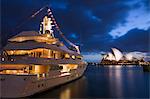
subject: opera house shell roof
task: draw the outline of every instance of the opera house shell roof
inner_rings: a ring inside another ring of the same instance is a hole
[[[103,59],[106,60],[115,61],[126,60],[130,61],[135,60],[139,60],[139,58],[134,57],[135,56],[131,53],[128,53],[124,54],[119,50],[116,48],[111,48],[111,52],[109,52],[103,56]],[[142,58],[143,57],[140,58],[141,60]]]

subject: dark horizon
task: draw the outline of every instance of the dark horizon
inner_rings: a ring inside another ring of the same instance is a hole
[[[85,0],[81,1],[79,0],[73,1],[75,0],[38,0],[34,1],[28,0],[14,0],[12,3],[8,0],[1,0],[1,33],[2,47],[6,44],[7,39],[17,34],[22,31],[33,30],[38,31],[40,22],[41,22],[44,12],[40,13],[35,19],[32,19],[24,24],[19,28],[15,27],[28,19],[28,17],[48,3],[51,8],[55,18],[57,22],[61,29],[67,37],[69,39],[73,42],[77,44],[81,45],[81,51],[84,53],[88,53],[95,52],[95,53],[103,51],[107,52],[110,51],[110,48],[115,47],[125,52],[135,51],[146,52],[150,52],[149,45],[149,41],[150,21],[148,12],[150,8],[148,0],[133,0],[135,1],[128,0],[124,1],[120,0],[99,0],[101,1],[95,0],[96,1]]]

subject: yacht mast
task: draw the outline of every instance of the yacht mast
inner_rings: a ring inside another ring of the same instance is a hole
[[[57,24],[57,23],[53,15],[52,14],[52,10],[51,12],[50,8],[48,8],[48,15],[51,17],[55,27],[61,36],[68,44],[72,46],[76,49],[78,54],[80,54],[79,46],[78,46],[74,44],[64,36],[64,35]]]
[[[32,15],[31,14],[30,18],[34,18],[35,17],[41,12],[45,9],[47,9],[47,14],[48,12],[47,16],[44,17],[43,21],[40,25],[40,28],[39,33],[42,34],[50,34],[53,38],[54,36],[52,28],[54,25],[55,27],[59,33],[59,34],[68,44],[72,46],[76,49],[78,54],[80,54],[79,46],[76,45],[66,38],[63,33],[60,29],[59,26],[58,26],[56,21],[54,17],[50,8],[46,5],[46,6],[43,7],[37,11]]]

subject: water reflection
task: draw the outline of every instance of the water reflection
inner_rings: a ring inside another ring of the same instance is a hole
[[[52,98],[67,99],[71,99],[72,97],[76,98],[78,97],[82,97],[86,95],[86,91],[85,90],[87,90],[86,88],[87,84],[86,77],[85,76],[81,77],[81,78],[71,82],[63,85],[61,86],[59,86],[51,90],[49,90],[45,92],[38,94],[35,95],[30,98]],[[84,91],[83,90],[84,88]]]
[[[144,88],[146,87],[145,82],[146,84],[146,79],[143,78],[145,77],[141,67],[137,67],[133,66],[126,67],[118,65],[119,66],[108,66],[109,82],[108,81],[109,85],[109,93],[110,97],[118,98],[121,97],[138,97],[143,95],[143,96],[147,94],[144,94],[149,92],[148,88]],[[141,91],[142,89],[143,91],[143,92]]]
[[[70,88],[67,88],[63,90],[60,94],[60,99],[71,99],[71,92]]]
[[[104,67],[100,66],[88,66],[87,70],[83,77],[70,83],[57,87],[56,88],[42,93],[37,95],[35,95],[31,98],[56,98],[63,99],[82,98],[148,98],[149,96],[149,83],[150,73],[145,73],[143,72],[141,67],[129,66],[131,67],[116,65],[114,68],[114,64],[113,66]]]
[[[112,65],[108,65],[104,67],[114,68],[116,69],[119,68],[117,69],[124,67],[121,65],[114,65],[116,66]]]
[[[108,65],[109,73],[108,71],[109,77],[108,76],[109,80],[109,85],[110,95],[113,97],[117,96],[118,97],[122,97],[122,86],[121,88],[122,84],[122,75],[121,70],[118,70],[122,68],[122,66],[120,65],[116,65],[115,67],[110,65],[109,67]]]

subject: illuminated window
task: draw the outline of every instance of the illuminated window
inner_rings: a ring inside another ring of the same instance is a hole
[[[48,58],[53,58],[53,51],[49,49],[48,52]]]
[[[77,59],[82,59],[82,56],[77,56],[76,55]]]
[[[54,56],[55,59],[60,59],[61,57],[61,52],[57,51],[54,51],[55,55],[54,54],[55,58]]]
[[[74,69],[77,69],[78,68],[78,64],[59,64],[59,66],[62,66],[61,72],[68,72]]]
[[[72,55],[72,59],[75,59],[75,55]]]
[[[65,54],[65,58],[69,59],[70,57],[70,55],[69,54]]]
[[[36,48],[38,49],[24,50],[13,50],[7,51],[8,55],[26,55],[32,57],[36,57],[49,58],[53,58],[60,59],[62,57],[62,53],[61,52],[48,49],[42,48]],[[69,53],[68,55],[67,53],[66,58],[70,58]]]
[[[4,61],[5,61],[5,58],[3,56],[1,60]]]

